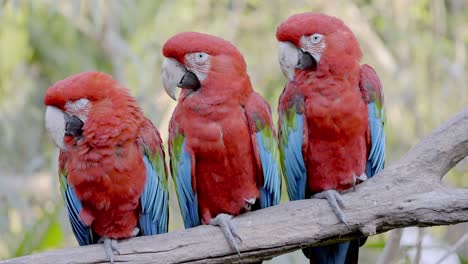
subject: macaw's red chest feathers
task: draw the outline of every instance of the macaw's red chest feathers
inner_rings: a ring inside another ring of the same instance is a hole
[[[246,104],[247,98],[250,94],[246,94],[249,89],[241,89],[239,85],[245,85],[248,80],[240,77],[230,82],[221,76],[216,74],[207,77],[211,81],[192,94],[183,95],[173,115],[171,123],[177,124],[187,140],[186,145],[191,151],[195,161],[195,169],[196,181],[195,188],[197,193],[202,222],[208,224],[210,220],[220,213],[227,213],[233,215],[237,215],[245,210],[246,200],[257,199],[259,195],[257,179],[257,169],[248,125],[244,111],[241,106]],[[208,85],[217,85],[210,88]]]
[[[208,224],[212,218],[221,213],[237,215],[243,211],[246,204],[246,200],[257,199],[259,194],[257,182],[257,170],[248,125],[238,104],[225,103],[209,110],[206,105],[201,106],[202,110],[195,113],[191,111],[185,111],[180,108],[176,110],[173,120],[178,122],[182,127],[187,140],[186,146],[194,155],[195,165],[196,187],[202,222]]]
[[[305,156],[308,175],[308,183],[310,192],[318,192],[328,189],[344,190],[350,188],[353,182],[353,176],[364,173],[367,155],[368,125],[368,114],[366,105],[359,89],[358,82],[359,70],[354,75],[352,71],[343,77],[330,74],[322,76],[317,76],[311,73],[302,72],[296,75],[296,88],[298,92],[304,95],[304,109],[307,120],[308,130],[308,143]]]
[[[66,111],[68,102],[84,98],[89,100],[89,110],[85,118],[81,136],[65,136],[64,141],[66,149],[61,152],[61,167],[68,171],[67,180],[74,188],[77,196],[83,204],[83,208],[80,214],[81,219],[99,235],[114,238],[120,238],[129,237],[137,223],[139,199],[146,177],[145,167],[142,156],[142,150],[137,141],[142,127],[147,121],[133,98],[129,95],[128,90],[118,85],[110,76],[98,73],[76,75],[58,83],[49,90],[45,100],[47,104],[58,107]]]

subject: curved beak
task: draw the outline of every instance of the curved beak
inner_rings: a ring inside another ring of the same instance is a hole
[[[64,112],[65,124],[65,136],[81,137],[79,136],[81,136],[83,132],[82,127],[83,129],[84,122],[76,116],[70,116],[68,113]]]
[[[57,108],[53,106],[47,106],[45,117],[45,125],[49,135],[52,139],[57,147],[63,150],[67,149],[66,148],[63,139],[65,135],[65,125],[66,125],[64,112]]]
[[[85,123],[76,116],[71,116],[67,113],[53,106],[47,106],[45,118],[46,128],[50,136],[56,145],[58,147],[63,150],[67,150],[64,143],[64,136],[80,137],[83,132],[82,128]]]
[[[296,48],[292,43],[288,42],[280,42],[279,44],[278,57],[280,66],[283,73],[290,81],[294,81],[294,75],[295,69],[299,61],[299,49]]]
[[[162,78],[163,86],[166,92],[172,99],[177,100],[176,93],[176,87],[194,90],[200,88],[201,84],[199,80],[195,74],[187,69],[184,65],[175,60],[171,58],[165,58],[162,65]]]
[[[182,88],[197,90],[201,85],[200,81],[194,73],[190,71],[186,71],[186,72],[178,84],[177,87]]]
[[[278,57],[280,66],[283,73],[290,81],[294,80],[295,69],[308,70],[317,70],[319,56],[315,56],[315,55],[303,50],[298,48],[290,42],[280,42],[279,45]]]

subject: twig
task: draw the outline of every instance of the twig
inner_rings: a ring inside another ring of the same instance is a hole
[[[468,233],[466,233],[447,251],[436,263],[436,264],[440,264],[443,263],[444,260],[454,253],[467,241],[468,241]]]
[[[379,257],[377,261],[377,264],[383,264],[392,263],[392,260],[398,255],[400,247],[400,242],[402,235],[403,229],[395,229],[390,232],[390,237],[388,240],[382,253]]]
[[[422,248],[423,241],[425,233],[425,229],[423,228],[417,228],[418,234],[416,246],[416,253],[414,261],[415,264],[419,264],[421,260]]]

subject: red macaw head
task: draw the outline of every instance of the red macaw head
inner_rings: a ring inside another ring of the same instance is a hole
[[[44,100],[45,105],[47,106],[45,119],[48,132],[54,142],[60,149],[65,150],[66,148],[64,141],[64,137],[80,137],[85,129],[87,122],[91,116],[100,118],[115,121],[112,112],[112,102],[116,96],[118,90],[122,92],[127,93],[126,89],[118,89],[123,87],[118,84],[110,75],[98,72],[84,72],[69,77],[56,83],[48,88]]]
[[[219,83],[227,82],[237,78],[248,77],[246,70],[246,65],[242,55],[231,43],[218,37],[196,32],[185,32],[177,34],[169,39],[164,45],[163,52],[165,59],[162,66],[162,80],[164,88],[170,97],[176,100],[176,87],[193,91],[200,89],[215,89],[219,88]],[[208,85],[214,83],[218,85]]]
[[[357,40],[351,30],[338,18],[319,13],[303,13],[294,15],[285,20],[277,29],[276,37],[279,42],[279,62],[283,73],[289,80],[293,81],[296,71],[316,71],[332,69],[339,74],[344,73],[347,69],[360,61],[362,54]]]

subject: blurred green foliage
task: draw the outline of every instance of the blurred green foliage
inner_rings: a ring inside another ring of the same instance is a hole
[[[279,69],[277,58],[276,27],[285,18],[297,12],[318,11],[341,17],[357,35],[364,53],[363,62],[373,65],[383,81],[387,114],[388,164],[400,158],[417,140],[446,119],[468,105],[467,57],[468,43],[468,3],[463,0],[356,0],[352,1],[330,0],[315,1],[205,0],[152,0],[130,1],[92,0],[86,1],[22,0],[0,0],[0,238],[0,259],[27,254],[47,249],[75,245],[58,192],[56,173],[56,152],[52,143],[47,137],[43,124],[44,107],[42,101],[45,91],[51,84],[72,74],[87,70],[97,70],[110,73],[129,88],[151,120],[158,126],[163,138],[167,138],[167,124],[175,104],[162,92],[160,76],[161,46],[170,36],[181,31],[200,31],[220,36],[233,42],[244,55],[254,87],[269,101],[274,110],[277,105],[277,99],[286,81]],[[445,179],[448,184],[461,187],[468,186],[467,161],[454,168]],[[171,230],[183,228],[173,192],[171,196]],[[386,235],[369,238],[368,247],[381,249],[385,246]],[[437,236],[451,243],[458,237],[445,228]],[[46,178],[37,177],[38,173],[46,174]],[[461,233],[468,232],[468,228],[463,227]],[[282,201],[287,200],[284,189]],[[46,184],[37,184],[39,178]]]
[[[37,220],[37,222],[26,231],[13,256],[21,256],[31,254],[32,252],[39,251],[56,248],[64,243],[64,230],[62,229],[59,217],[59,213],[62,208],[58,204],[52,213],[47,212]]]

